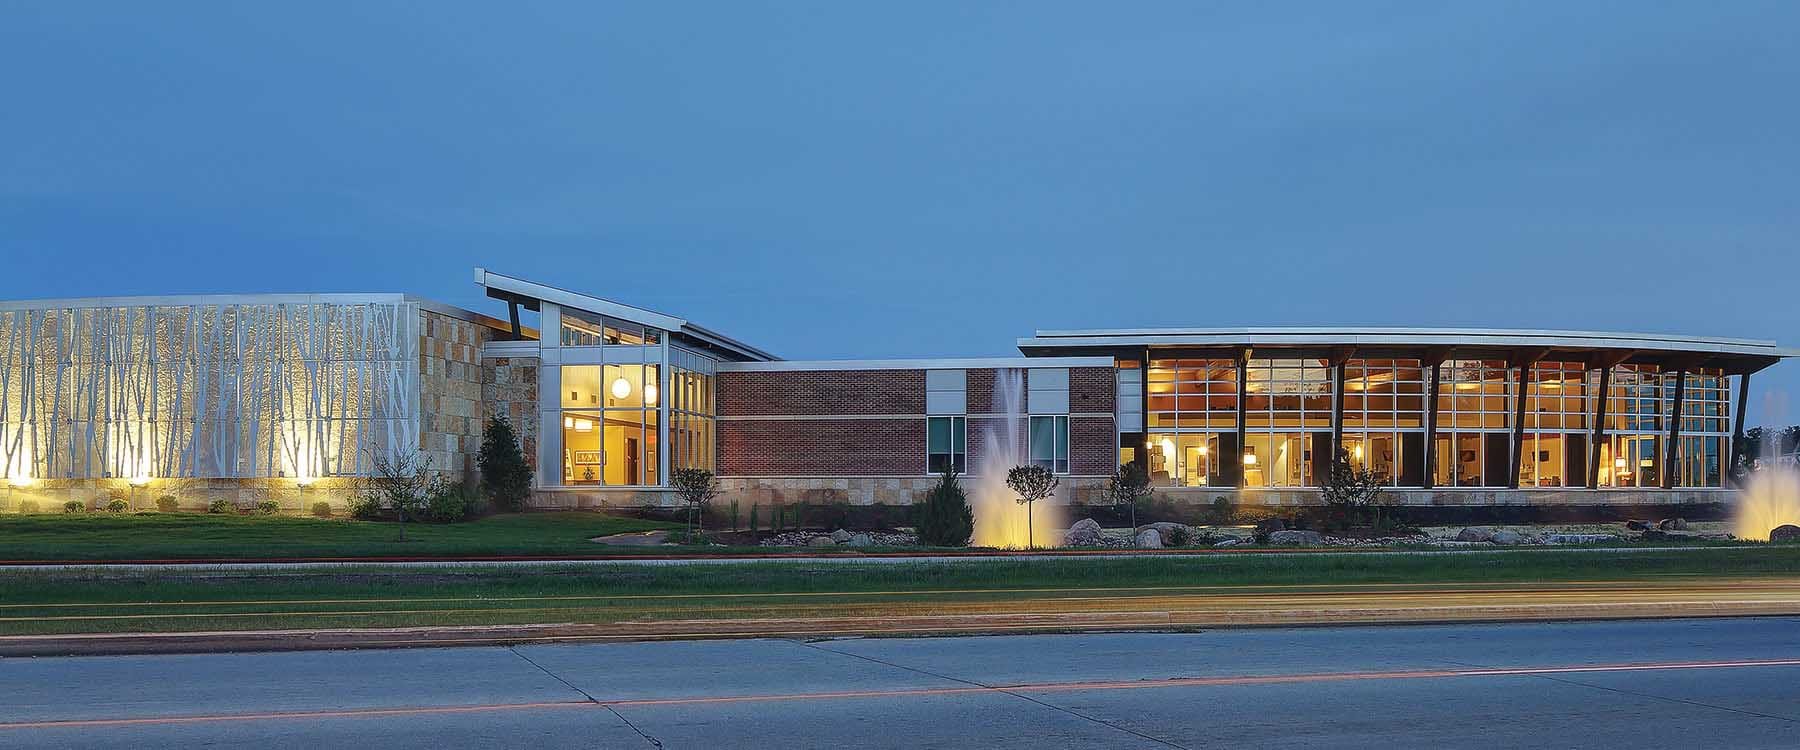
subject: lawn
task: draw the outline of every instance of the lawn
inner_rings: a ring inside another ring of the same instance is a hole
[[[397,524],[337,519],[244,516],[188,513],[0,515],[0,560],[38,560],[256,559],[314,557],[471,556],[510,555],[581,555],[611,551],[587,540],[602,535],[666,528],[670,524],[591,512],[504,513],[458,524],[406,524],[406,542],[399,541]]]
[[[1219,597],[1304,597],[1369,587],[1386,587],[1438,597],[1484,587],[1583,587],[1597,581],[1645,586],[1646,597],[1659,587],[1793,579],[1800,574],[1800,546],[1654,551],[1508,551],[1396,555],[1212,556],[847,564],[755,562],[666,566],[544,564],[420,569],[361,566],[323,570],[185,571],[14,570],[0,572],[0,634],[171,631],[284,627],[363,627],[522,623],[607,623],[759,617],[791,618],[1055,610],[1207,607]]]

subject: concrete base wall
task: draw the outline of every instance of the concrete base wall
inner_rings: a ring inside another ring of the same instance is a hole
[[[0,510],[17,513],[23,501],[34,501],[41,513],[61,513],[67,501],[79,501],[90,511],[102,510],[114,498],[125,499],[134,510],[155,510],[157,497],[173,496],[182,511],[205,511],[214,499],[222,498],[245,510],[250,510],[266,499],[279,503],[282,513],[296,514],[309,513],[312,505],[320,501],[327,501],[335,512],[341,512],[355,491],[355,480],[344,478],[321,478],[302,489],[291,479],[154,479],[144,487],[134,487],[121,479],[87,479],[39,480],[27,487],[15,488],[0,484]]]

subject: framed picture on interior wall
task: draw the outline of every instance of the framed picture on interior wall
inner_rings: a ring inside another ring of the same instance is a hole
[[[577,465],[598,465],[602,463],[602,452],[589,450],[587,451],[573,451],[572,456],[573,463]]]
[[[1541,450],[1543,451],[1539,451],[1538,458],[1539,462],[1546,462],[1550,460],[1550,451],[1546,450]]]

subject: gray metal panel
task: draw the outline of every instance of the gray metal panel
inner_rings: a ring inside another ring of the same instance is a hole
[[[1455,328],[1354,328],[1308,327],[1300,328],[1142,329],[1071,331],[1039,331],[1036,336],[1018,340],[1021,350],[1148,346],[1317,345],[1395,346],[1540,347],[1641,350],[1767,356],[1795,356],[1792,350],[1778,348],[1773,341],[1664,334],[1619,333],[1546,330]]]

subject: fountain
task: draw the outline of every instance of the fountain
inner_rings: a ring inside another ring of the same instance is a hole
[[[1005,483],[1007,472],[1013,467],[1025,464],[1029,458],[1027,450],[1028,429],[1025,401],[1024,373],[1018,369],[995,370],[992,406],[999,418],[988,420],[979,443],[981,450],[972,467],[970,501],[974,519],[973,545],[1002,548],[1024,548],[1032,538],[1038,546],[1053,546],[1060,540],[1066,514],[1066,508],[1055,504],[1054,498],[1036,503],[1029,528],[1026,508],[1017,502],[1017,496]]]
[[[1765,440],[1759,466],[1749,473],[1737,498],[1734,514],[1734,533],[1741,540],[1769,541],[1771,530],[1786,524],[1800,525],[1800,462],[1795,461],[1800,455],[1782,455],[1782,440],[1772,430]],[[1765,397],[1765,414],[1779,417],[1787,411],[1785,393],[1772,392]]]

